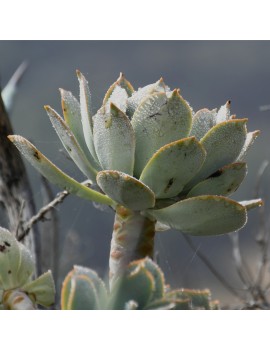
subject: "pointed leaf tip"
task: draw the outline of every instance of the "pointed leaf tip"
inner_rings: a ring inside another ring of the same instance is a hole
[[[120,71],[119,78],[118,77],[117,82],[119,82],[124,79],[125,79],[125,75],[121,72]]]
[[[240,204],[246,208],[246,210],[250,210],[254,208],[263,206],[264,204],[263,200],[259,198],[260,199],[255,199],[244,201],[239,202]]]

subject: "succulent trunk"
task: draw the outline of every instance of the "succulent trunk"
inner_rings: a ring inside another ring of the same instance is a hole
[[[122,206],[118,206],[116,209],[113,234],[112,236],[109,267],[110,269],[110,284],[112,285],[115,280],[122,274],[128,264],[132,261],[147,257],[153,258],[155,229],[155,222],[141,215],[140,211],[133,211]]]

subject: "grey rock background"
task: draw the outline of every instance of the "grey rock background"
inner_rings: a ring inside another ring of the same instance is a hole
[[[219,107],[229,99],[232,101],[232,112],[240,118],[249,117],[248,130],[260,129],[262,133],[248,156],[249,173],[243,184],[233,197],[238,200],[250,199],[253,195],[255,181],[258,169],[263,161],[270,159],[269,148],[270,112],[259,112],[259,106],[270,103],[270,41],[0,41],[0,79],[3,87],[19,64],[26,59],[29,63],[29,68],[22,82],[12,114],[12,121],[15,132],[29,139],[47,156],[60,167],[79,180],[83,180],[82,176],[71,161],[67,159],[43,108],[47,103],[61,113],[59,88],[70,90],[78,97],[78,85],[75,70],[79,69],[88,79],[93,98],[94,108],[98,108],[109,85],[116,80],[120,72],[124,72],[135,88],[151,83],[162,77],[171,88],[180,87],[182,96],[189,101],[194,110]],[[100,211],[86,201],[70,196],[59,208],[61,235],[61,254],[59,258],[62,277],[75,264],[85,265],[97,270],[101,276],[106,276],[113,214]],[[215,278],[187,245],[179,232],[170,231],[157,234],[156,249],[159,254],[159,261],[166,274],[167,282],[174,286],[194,288],[211,288],[214,298],[231,305],[237,302]],[[225,275],[232,285],[241,287],[233,264],[229,238],[225,236],[210,238],[194,238],[198,248],[206,253],[216,267]],[[252,270],[256,268],[258,252],[253,237],[259,226],[258,211],[250,212],[248,224],[241,232],[241,248]],[[42,200],[39,175],[31,167],[27,165],[31,181],[33,185],[37,207],[41,205]],[[269,193],[268,183],[270,175],[267,171],[263,180],[263,196],[266,200],[266,212]],[[60,189],[53,188],[56,194]]]

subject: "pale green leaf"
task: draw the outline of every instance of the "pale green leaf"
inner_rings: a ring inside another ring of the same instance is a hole
[[[214,111],[210,111],[207,109],[201,109],[194,115],[192,123],[192,127],[190,132],[190,136],[195,136],[199,141],[216,123],[215,119],[216,117],[216,112]]]
[[[187,137],[191,128],[192,116],[191,109],[184,99],[180,96],[177,90],[175,90],[169,99],[165,93],[155,93],[143,100],[143,101],[136,110],[132,119],[132,123],[135,133],[136,141],[135,164],[134,175],[138,177],[153,154],[163,146],[177,140]]]
[[[0,227],[0,289],[6,290],[13,289],[20,287],[30,278],[34,270],[34,262],[32,257],[30,253],[25,246],[18,242],[15,238],[9,231],[5,229]]]
[[[159,149],[148,162],[141,174],[140,181],[149,186],[154,192],[157,198],[169,198],[175,196],[181,192],[184,187],[199,170],[204,162],[205,156],[205,151],[198,141],[193,137],[182,139],[166,145]]]
[[[225,105],[221,106],[217,114],[216,119],[216,124],[227,121],[230,119],[230,107],[231,103],[230,100],[228,100]]]
[[[155,285],[153,290],[152,297],[151,297],[153,300],[162,298],[164,296],[165,290],[165,280],[164,275],[162,271],[158,265],[152,260],[148,257],[142,260],[141,259],[141,264],[151,273],[154,279]]]
[[[126,303],[132,300],[138,304],[138,308],[141,309],[145,307],[151,300],[155,287],[155,283],[153,275],[141,264],[135,261],[128,265],[127,269],[123,276],[115,283],[112,290],[111,295],[110,307],[113,309],[125,309]]]
[[[206,135],[200,141],[206,151],[206,158],[204,164],[200,170],[186,187],[186,189],[190,189],[200,181],[208,177],[224,166],[229,164],[235,162],[243,147],[246,137],[246,125],[247,119],[233,119],[228,121],[220,123],[208,131]]]
[[[150,95],[159,92],[167,93],[166,92],[168,89],[164,83],[163,79],[161,77],[160,80],[155,83],[146,86],[142,88],[139,88],[137,91],[133,92],[132,96],[128,99],[128,103],[127,114],[130,118],[134,113],[135,111],[142,101]]]
[[[87,158],[93,166],[96,169],[100,170],[100,166],[95,159],[91,154],[87,146],[85,141],[84,134],[82,126],[82,122],[80,104],[77,99],[73,96],[71,92],[60,89],[61,97],[61,101],[64,118],[66,123],[74,135],[77,141],[84,153]]]
[[[187,234],[196,235],[217,235],[232,232],[241,229],[245,224],[247,219],[245,207],[235,201],[221,196],[209,195],[199,196],[180,201],[166,208],[158,210],[148,210],[147,212],[158,220],[172,228],[177,229]]]
[[[74,266],[74,268],[66,277],[63,283],[61,294],[61,308],[64,310],[87,310],[102,309],[105,303],[107,295],[106,289],[104,284],[97,274],[91,269],[79,266]]]
[[[22,137],[17,135],[10,135],[9,138],[32,165],[34,167],[46,178],[51,182],[56,185],[68,191],[68,192],[88,200],[90,200],[104,204],[110,205],[114,204],[112,200],[106,196],[95,191],[83,185],[67,175],[63,172],[50,161],[33,145],[29,141]]]
[[[244,179],[247,173],[247,168],[246,163],[234,163],[224,167],[208,178],[194,186],[187,195],[187,197],[192,197],[202,195],[228,195],[236,191]]]
[[[77,76],[79,81],[80,89],[80,103],[82,123],[83,131],[86,144],[91,154],[98,164],[98,159],[95,151],[93,137],[93,127],[92,112],[91,95],[89,89],[88,83],[87,81],[80,71],[77,70]]]
[[[243,147],[237,159],[237,161],[242,161],[245,157],[249,149],[253,144],[257,137],[259,136],[260,132],[261,131],[257,130],[252,132],[247,133],[245,142]]]
[[[101,189],[112,199],[116,202],[128,208],[135,210],[142,210],[154,207],[155,202],[155,198],[154,194],[151,189],[135,178],[121,172],[113,171],[100,171],[97,176],[97,182]]]
[[[126,112],[127,104],[128,93],[124,89],[117,85],[114,89],[107,102],[105,106],[106,106],[105,109],[106,113],[108,113],[110,112],[111,104],[112,103],[120,110],[125,113]]]
[[[108,169],[121,171],[133,175],[135,146],[135,136],[130,122],[127,116],[113,104],[111,104],[109,113],[103,113],[103,107],[94,117],[94,142],[98,158],[103,169]]]
[[[29,294],[33,296],[36,302],[41,305],[47,307],[51,306],[54,303],[55,299],[55,287],[53,277],[51,272],[49,269],[49,271],[43,274],[36,279],[25,284],[22,289]]]
[[[105,95],[103,102],[103,105],[107,105],[106,104],[111,96],[115,89],[115,88],[119,87],[123,88],[126,92],[128,97],[129,97],[133,94],[134,90],[134,89],[131,84],[125,77],[123,73],[120,73],[120,75],[116,82],[113,83],[110,87]]]
[[[45,106],[45,108],[52,124],[62,143],[65,148],[72,159],[85,176],[93,182],[95,183],[96,173],[97,175],[97,170],[90,163],[83,152],[74,135],[65,122],[50,106]]]

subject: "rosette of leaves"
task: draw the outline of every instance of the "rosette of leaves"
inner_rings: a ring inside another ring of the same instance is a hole
[[[218,302],[211,300],[211,295],[209,290],[195,290],[185,289],[171,290],[166,286],[163,273],[156,263],[148,258],[131,262],[126,268],[124,273],[109,293],[104,283],[92,269],[79,266],[74,266],[73,270],[67,275],[63,283],[61,295],[61,308],[69,310],[115,309],[119,310],[126,309],[145,309],[158,310],[163,309],[167,310],[194,309],[219,309]]]
[[[55,293],[55,288],[51,270],[45,273],[33,280],[32,276],[34,272],[35,265],[31,255],[24,245],[17,241],[14,236],[7,230],[3,228],[0,228],[0,309],[26,310],[31,309],[37,309],[37,305],[41,305],[45,307],[49,307],[54,303]]]
[[[80,87],[80,103],[71,93],[60,89],[64,119],[49,106],[45,107],[52,124],[68,153],[85,176],[94,185],[90,188],[78,182],[60,170],[27,140],[20,136],[9,136],[11,140],[39,172],[53,183],[80,197],[111,206],[116,212],[110,259],[111,279],[120,274],[130,261],[148,256],[153,257],[154,235],[156,230],[176,229],[184,233],[194,235],[218,235],[238,230],[244,226],[247,220],[247,210],[260,205],[261,199],[239,202],[228,198],[240,185],[247,173],[247,166],[244,159],[248,150],[258,135],[260,131],[247,132],[247,119],[230,115],[230,101],[218,110],[202,109],[195,113],[177,89],[171,91],[161,78],[158,82],[135,90],[122,74],[106,93],[101,107],[95,114],[92,109],[91,97],[87,81],[81,73],[77,71]]]

